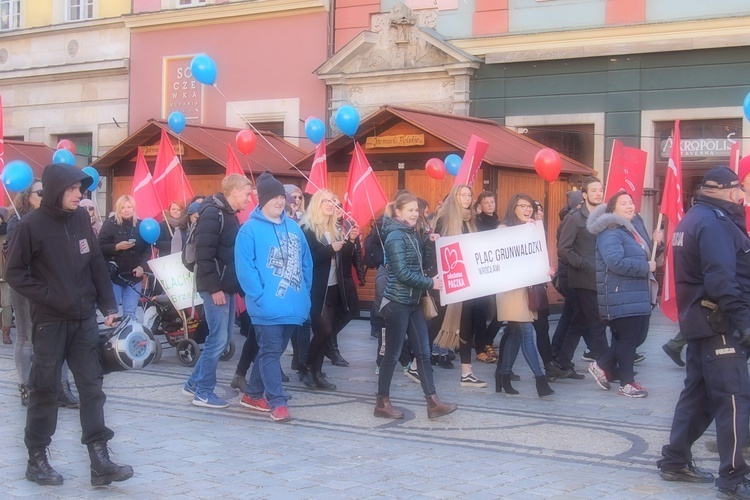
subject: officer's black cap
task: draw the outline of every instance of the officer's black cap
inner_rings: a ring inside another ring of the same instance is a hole
[[[729,189],[739,187],[740,183],[737,174],[726,166],[720,166],[710,169],[704,176],[702,182],[702,187],[718,189]]]

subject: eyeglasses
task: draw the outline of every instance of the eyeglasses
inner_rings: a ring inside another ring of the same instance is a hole
[[[44,196],[43,195],[43,190],[37,190],[30,192],[33,193],[40,197]]]
[[[302,196],[298,195],[292,195],[293,198],[297,200],[302,200],[303,198]]]
[[[330,199],[323,199],[322,202],[322,204],[326,205],[329,204],[334,204],[334,200]]]
[[[520,208],[523,210],[531,210],[534,208],[530,205],[526,204],[519,204],[515,206],[517,207],[515,208]]]

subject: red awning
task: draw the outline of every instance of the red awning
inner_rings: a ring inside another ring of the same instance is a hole
[[[42,173],[45,167],[52,163],[52,157],[55,151],[54,149],[42,143],[27,142],[11,140],[4,140],[4,160],[5,164],[17,160],[21,160],[26,162],[32,167],[35,177],[41,178]]]

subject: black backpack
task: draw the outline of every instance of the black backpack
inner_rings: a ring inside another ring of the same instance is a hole
[[[196,243],[195,241],[197,225],[197,220],[196,223],[189,227],[188,231],[182,246],[182,264],[191,272],[195,272],[196,254]],[[220,234],[223,232],[224,224],[223,210],[219,210],[220,228]],[[199,212],[199,218],[203,211]]]
[[[384,248],[380,232],[382,229],[382,219],[380,222],[376,222],[371,231],[364,240],[363,248],[364,254],[364,263],[367,268],[378,269],[384,262]]]

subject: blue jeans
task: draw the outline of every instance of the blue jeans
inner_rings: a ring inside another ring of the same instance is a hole
[[[535,341],[533,324],[529,322],[509,322],[505,332],[508,337],[507,344],[502,354],[500,374],[510,374],[512,368],[520,348],[522,350],[525,360],[535,376],[543,376]]]
[[[289,396],[284,390],[281,379],[281,370],[280,359],[288,344],[292,334],[300,328],[298,325],[290,325],[255,325],[256,339],[259,347],[259,351],[252,369],[245,393],[253,399],[260,399],[265,395],[271,409],[287,406]]]
[[[416,360],[421,385],[425,396],[430,396],[436,393],[434,384],[432,367],[430,361],[430,351],[427,324],[420,304],[410,306],[391,301],[380,311],[385,319],[385,350],[378,377],[378,396],[389,396],[391,382],[396,364],[407,336]]]
[[[203,308],[209,331],[200,356],[187,383],[196,389],[196,395],[204,398],[214,391],[216,384],[216,372],[219,359],[228,344],[234,329],[235,307],[235,294],[224,293],[226,303],[220,307],[214,304],[211,294],[207,292],[198,292],[203,302]]]
[[[116,303],[119,305],[122,301],[123,318],[128,317],[135,319],[137,305],[140,298],[140,294],[142,283],[139,281],[131,286],[113,283],[113,290],[115,295]]]

